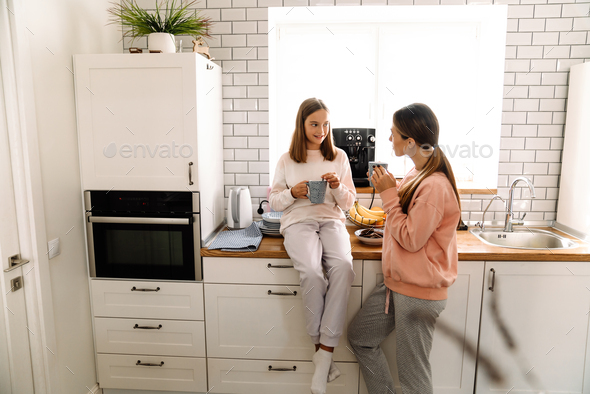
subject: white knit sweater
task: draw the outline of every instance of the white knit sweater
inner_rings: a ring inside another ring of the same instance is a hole
[[[337,148],[337,157],[332,161],[325,160],[320,150],[307,150],[307,163],[297,163],[291,159],[288,152],[282,155],[277,164],[270,195],[270,206],[276,211],[283,211],[281,222],[280,232],[292,224],[303,222],[320,222],[328,220],[337,220],[346,221],[342,210],[348,210],[354,203],[356,194],[348,158],[343,150]],[[309,199],[295,199],[291,193],[291,188],[302,181],[320,181],[322,175],[329,172],[335,172],[340,180],[340,187],[333,189],[327,188],[325,200],[323,204],[312,204]]]

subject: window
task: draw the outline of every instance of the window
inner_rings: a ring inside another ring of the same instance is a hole
[[[401,6],[373,7],[293,7],[269,9],[269,35],[270,167],[271,177],[281,153],[288,150],[298,106],[305,99],[311,97],[322,98],[330,108],[332,127],[368,127],[376,129],[376,160],[388,162],[391,172],[400,176],[408,172],[413,164],[409,158],[397,158],[393,156],[391,144],[388,140],[394,111],[410,103],[421,102],[430,106],[438,117],[440,126],[439,144],[451,162],[458,181],[474,181],[482,187],[496,188],[500,138],[506,19],[506,6],[433,6],[407,7]]]

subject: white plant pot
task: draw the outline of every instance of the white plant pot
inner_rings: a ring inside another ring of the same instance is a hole
[[[160,50],[164,53],[175,53],[176,51],[175,39],[174,35],[167,33],[152,33],[148,35],[148,48],[150,51],[155,50]]]

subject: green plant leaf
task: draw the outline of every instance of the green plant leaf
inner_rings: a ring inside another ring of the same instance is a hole
[[[151,13],[146,10],[141,8],[132,0],[121,0],[120,4],[116,2],[111,2],[111,7],[107,9],[110,16],[108,24],[120,24],[123,31],[123,37],[130,37],[134,40],[139,37],[145,36],[157,32],[163,32],[175,35],[186,35],[196,37],[200,36],[210,38],[209,31],[212,25],[211,19],[207,17],[202,16],[198,11],[191,7],[197,3],[197,0],[189,1],[183,4],[181,0],[179,5],[175,0],[165,0],[156,2],[155,12]]]

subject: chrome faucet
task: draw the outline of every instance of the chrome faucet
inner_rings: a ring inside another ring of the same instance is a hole
[[[482,232],[486,231],[485,230],[485,215],[492,203],[495,199],[499,199],[504,202],[504,198],[503,200],[499,195],[495,195],[490,201],[483,213],[481,221],[481,224],[480,222],[476,223],[476,226],[479,226]]]
[[[514,189],[517,183],[521,181],[525,182],[530,190],[531,198],[536,198],[534,187],[530,180],[525,177],[517,177],[512,183],[509,192],[509,199],[507,207],[506,217],[505,221],[504,232],[513,232],[513,225],[524,225],[524,218],[527,214],[525,212],[522,217],[514,218],[513,213],[513,199]]]

